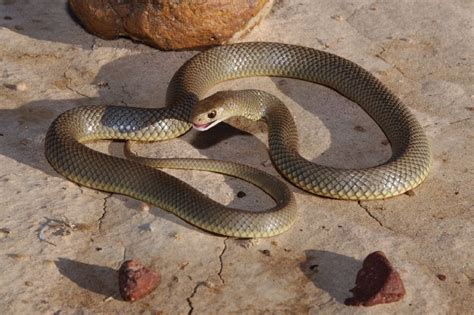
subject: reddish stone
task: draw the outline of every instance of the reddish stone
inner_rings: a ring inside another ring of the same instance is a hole
[[[129,260],[123,263],[120,268],[118,273],[119,277],[119,288],[122,298],[126,301],[135,301],[140,299],[152,292],[158,285],[160,280],[159,274],[155,273],[144,266],[137,261]]]
[[[404,286],[399,274],[392,266],[382,251],[377,251],[367,256],[363,262],[363,267],[358,273],[356,279],[356,286],[350,290],[353,294],[353,297],[345,300],[345,305],[360,306],[371,306],[379,304],[395,302],[401,300],[405,295],[405,291]]]

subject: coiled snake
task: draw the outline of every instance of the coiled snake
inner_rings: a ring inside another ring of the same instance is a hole
[[[192,159],[158,161],[141,157],[131,161],[100,153],[86,147],[83,142],[98,139],[121,139],[151,141],[174,138],[188,131],[193,124],[198,129],[206,129],[231,116],[242,115],[253,120],[264,119],[269,127],[269,151],[275,165],[284,176],[299,187],[314,194],[341,199],[365,200],[386,198],[406,192],[419,184],[426,178],[431,166],[430,147],[422,128],[404,104],[374,76],[354,63],[332,54],[304,47],[275,43],[254,42],[215,47],[197,55],[183,65],[174,76],[168,88],[167,107],[156,109],[134,108],[115,106],[89,106],[74,108],[60,115],[50,126],[45,141],[45,155],[55,170],[67,178],[82,185],[105,191],[128,195],[160,207],[203,229],[219,234],[240,237],[264,237],[278,234],[288,229],[296,219],[296,208],[294,198],[286,185],[268,174],[250,167],[230,162]],[[220,92],[200,101],[206,90],[221,81],[248,76],[279,76],[299,79],[329,86],[362,107],[379,125],[391,143],[392,157],[381,165],[364,169],[339,169],[318,165],[305,160],[298,154],[296,127],[286,107],[277,98],[257,90]],[[229,208],[215,202],[181,181],[150,166],[209,170],[240,177],[260,187],[274,198],[276,206],[268,210],[257,212]]]

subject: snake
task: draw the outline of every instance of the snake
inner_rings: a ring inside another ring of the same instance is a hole
[[[125,159],[98,152],[86,146],[86,142],[98,140],[156,141],[178,137],[192,128],[206,130],[233,116],[243,116],[252,120],[262,120],[268,125],[268,148],[273,163],[282,176],[305,191],[324,197],[353,200],[370,200],[387,198],[402,194],[418,186],[428,175],[432,162],[430,144],[421,126],[405,104],[375,76],[352,61],[328,52],[296,45],[266,42],[246,42],[218,46],[197,54],[182,65],[170,81],[166,95],[166,106],[161,108],[144,108],[104,105],[75,107],[61,114],[51,123],[45,138],[45,156],[54,169],[69,180],[90,188],[130,196],[173,213],[185,221],[202,229],[216,234],[245,238],[274,236],[288,230],[296,220],[297,210],[295,199],[289,187],[275,177],[255,168],[228,161],[192,159],[169,159],[159,162],[155,159],[140,157]],[[387,161],[375,166],[361,169],[337,168],[317,164],[304,159],[298,152],[298,140],[297,127],[287,107],[275,96],[259,90],[222,91],[205,98],[210,88],[223,81],[250,76],[273,76],[297,79],[327,86],[359,105],[378,125],[385,134],[391,145],[392,155]],[[188,184],[166,173],[158,168],[177,168],[207,170],[241,178],[259,187],[271,196],[277,204],[271,208],[257,211],[227,207],[213,200]]]

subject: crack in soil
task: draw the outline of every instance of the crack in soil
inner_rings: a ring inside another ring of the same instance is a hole
[[[363,205],[361,201],[358,201],[358,205],[363,209],[364,209],[367,214],[380,225],[380,226],[392,231],[389,227],[384,226],[382,222],[375,216],[371,213],[368,206]]]
[[[112,195],[112,193],[110,193],[106,196],[104,197],[103,202],[102,214],[97,221],[98,221],[98,231],[101,232],[102,226],[102,222],[105,217],[107,213],[107,201]]]
[[[70,66],[69,64],[63,74],[63,76],[67,82],[65,85],[66,89],[67,89],[72,92],[80,96],[88,98],[92,98],[91,97],[76,90],[70,86],[71,82],[72,82],[72,78],[67,75],[68,70],[69,72]]]
[[[225,285],[225,281],[222,275],[223,271],[223,266],[224,268],[223,261],[223,256],[227,249],[227,243],[226,243],[229,238],[230,237],[226,237],[223,242],[224,246],[223,250],[222,251],[219,256],[220,268],[218,274],[217,274],[220,279],[223,285],[224,283]]]
[[[191,315],[193,313],[194,309],[193,305],[191,300],[195,295],[197,292],[198,288],[204,284],[204,283],[200,281],[200,282],[197,283],[192,292],[190,296],[186,299],[188,304],[190,308],[189,312],[188,310],[188,315]]]
[[[192,300],[200,287],[203,286],[208,286],[209,281],[199,281],[195,286],[191,294],[186,300],[188,304],[189,308],[188,315],[191,315],[194,311],[194,307],[192,303]],[[218,257],[219,258],[220,266],[219,270],[217,274],[223,285],[224,283],[225,285],[225,281],[222,275],[223,271],[223,256],[225,253],[227,249],[227,241],[230,237],[226,237],[223,242],[224,246],[223,250],[221,252]]]

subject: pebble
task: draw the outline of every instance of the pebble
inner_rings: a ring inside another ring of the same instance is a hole
[[[7,237],[11,232],[12,231],[8,228],[0,228],[0,238]]]
[[[413,43],[413,39],[409,38],[408,38],[403,37],[399,38],[399,40],[405,42],[409,43]]]
[[[255,246],[259,244],[260,243],[260,239],[256,238],[251,238],[253,239],[241,239],[236,241],[240,246],[247,249]]]
[[[261,163],[263,165],[261,166],[267,167],[271,165],[271,163],[272,165],[271,160],[266,160]]]
[[[8,257],[12,259],[20,261],[27,260],[31,257],[25,255],[13,253],[10,254],[7,254],[7,258]]]
[[[353,294],[353,297],[346,299],[344,303],[347,305],[356,306],[371,306],[379,304],[395,302],[401,300],[406,294],[404,286],[399,274],[393,267],[382,251],[377,251],[370,254],[364,259],[362,268],[358,273],[356,279],[356,286],[350,290]]]
[[[151,293],[158,285],[160,281],[160,277],[159,274],[149,269],[136,260],[128,260],[123,263],[119,269],[118,273],[119,279],[119,290],[123,300],[132,302],[140,299]]]
[[[411,197],[415,196],[416,195],[415,191],[411,190],[409,190],[405,192],[405,194]]]
[[[149,212],[150,210],[150,205],[148,203],[142,202],[141,201],[140,210],[140,211],[145,212]]]
[[[365,132],[367,130],[363,127],[358,125],[353,128],[355,131],[361,132]]]
[[[14,84],[4,84],[4,86],[12,90],[21,91],[25,91],[29,88],[28,87],[26,83],[22,81],[23,82],[21,82]]]
[[[442,274],[438,274],[436,275],[439,280],[441,281],[445,281],[447,277],[445,276],[447,275]]]
[[[343,17],[339,15],[333,15],[335,16],[331,16],[331,18],[337,21],[344,21],[344,17]]]

